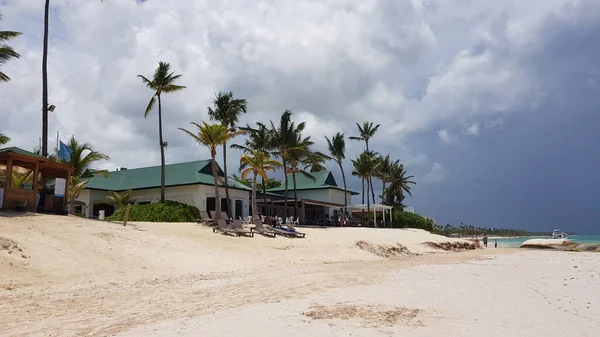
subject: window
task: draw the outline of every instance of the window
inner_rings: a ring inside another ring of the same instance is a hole
[[[214,197],[207,197],[206,202],[206,211],[214,211],[216,210],[216,206],[215,199]]]

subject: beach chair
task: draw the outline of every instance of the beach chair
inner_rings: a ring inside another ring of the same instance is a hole
[[[266,236],[276,237],[277,233],[274,231],[270,229],[265,227],[260,219],[256,219],[254,222],[255,227],[250,229],[253,231],[263,235]]]
[[[226,234],[238,236],[241,234],[234,229],[228,226],[224,219],[218,219],[217,221],[216,219],[217,225],[217,226],[213,228],[213,233],[220,232]]]
[[[204,211],[200,211],[200,219],[197,220],[198,223],[204,223],[208,225],[213,225],[213,220],[210,216],[208,212]]]
[[[276,233],[282,235],[290,237],[296,237],[303,238],[305,237],[305,233],[302,233],[295,230],[272,227],[271,229]]]
[[[226,220],[225,221],[229,224],[233,223],[232,222],[232,221],[228,216],[226,212],[222,211],[221,212],[221,218]]]
[[[244,229],[241,220],[236,220],[233,220],[232,225],[234,230],[241,235],[247,235],[251,237],[255,236],[254,235],[254,232],[251,230]]]

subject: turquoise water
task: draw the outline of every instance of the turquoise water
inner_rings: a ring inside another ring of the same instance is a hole
[[[525,241],[534,238],[550,238],[548,237],[526,237],[524,238],[507,238],[497,239],[499,248],[517,248]],[[569,237],[569,239],[576,243],[583,244],[600,244],[600,235],[574,235]],[[494,239],[488,239],[488,247],[494,247]]]

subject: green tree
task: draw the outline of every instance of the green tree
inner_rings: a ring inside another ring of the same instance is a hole
[[[363,204],[365,199],[365,188],[364,190],[365,181],[368,185],[369,180],[373,175],[376,171],[378,163],[373,152],[369,151],[363,151],[356,159],[352,160],[353,168],[352,175],[361,178],[362,186]],[[367,211],[370,215],[370,200],[368,194],[369,190],[367,186],[367,194],[366,198],[367,202]]]
[[[327,171],[327,168],[325,166],[326,161],[333,159],[322,152],[316,151],[308,151],[302,163],[304,164],[304,170],[312,173],[315,172],[320,172]]]
[[[258,151],[254,150],[250,155],[245,154],[241,156],[239,170],[241,173],[242,180],[246,179],[249,174],[252,174],[252,212],[253,220],[257,220],[260,219],[258,210],[256,193],[257,189],[257,179],[259,175],[264,179],[268,178],[266,173],[269,171],[273,171],[282,166],[280,162],[270,158],[268,154],[262,151]]]
[[[13,39],[21,35],[23,33],[12,31],[0,31],[0,69],[3,64],[7,61],[13,58],[16,59],[20,57],[20,54],[16,52],[13,48],[6,44],[8,41]],[[0,82],[6,82],[10,81],[10,77],[4,73],[0,70]],[[0,21],[2,18],[2,14],[0,14]]]
[[[340,169],[342,176],[344,188],[344,216],[347,211],[347,190],[345,173],[343,167],[343,161],[345,158],[345,153],[346,149],[345,144],[344,134],[337,132],[330,140],[326,135],[325,137],[327,141],[330,155],[336,162]]]
[[[4,134],[2,133],[0,133],[0,145],[4,145],[10,142],[10,138]]]
[[[364,121],[362,125],[356,123],[359,132],[359,136],[352,136],[348,139],[355,140],[364,141],[366,146],[366,151],[369,152],[369,143],[370,139],[374,137],[375,133],[379,130],[380,124],[374,126],[372,122],[368,122]],[[367,195],[370,186],[372,197],[373,203],[375,203],[375,194],[372,183],[372,179],[369,178],[367,186]]]
[[[165,199],[165,156],[164,149],[167,144],[163,141],[162,114],[161,94],[166,93],[170,93],[184,89],[186,87],[174,84],[182,75],[175,75],[171,70],[170,64],[165,62],[160,61],[157,68],[155,70],[152,80],[150,80],[142,75],[137,75],[147,87],[153,91],[153,95],[148,104],[144,115],[145,119],[150,113],[155,105],[156,100],[158,100],[158,112],[159,134],[159,142],[161,157],[161,203],[164,203]]]
[[[409,180],[415,177],[409,174],[405,170],[403,164],[397,164],[392,167],[390,172],[388,181],[390,185],[385,191],[384,198],[385,196],[385,203],[389,205],[394,206],[399,209],[401,209],[405,198],[405,194],[411,195],[411,185],[416,185],[416,182]]]
[[[214,108],[208,107],[208,115],[211,121],[216,121],[220,122],[222,126],[233,129],[235,128],[241,114],[247,112],[247,103],[246,99],[235,99],[232,92],[224,93],[226,92],[218,92],[213,100]],[[231,202],[229,194],[227,160],[227,144],[223,143],[223,166],[225,185],[226,200],[227,206],[226,212],[231,218]]]
[[[300,131],[296,135],[295,139],[288,143],[289,148],[286,157],[289,165],[288,172],[286,172],[286,182],[288,173],[291,174],[293,183],[294,207],[294,219],[298,219],[298,204],[296,175],[300,174],[314,181],[315,177],[305,170],[300,168],[300,164],[306,163],[306,160],[312,155],[310,147],[314,144],[310,139],[310,137],[303,138]],[[302,223],[305,219],[301,219]]]
[[[382,184],[382,191],[381,198],[383,204],[384,202],[384,198],[386,187],[386,183],[390,182],[392,171],[395,166],[400,165],[399,159],[394,162],[391,160],[389,155],[384,156],[378,156],[377,160],[379,164],[376,172],[375,173],[375,177],[381,180]]]
[[[250,136],[245,140],[243,145],[237,144],[231,144],[231,148],[240,150],[244,153],[250,153],[254,150],[264,152],[270,155],[268,150],[271,146],[272,140],[271,133],[267,126],[257,121],[255,129],[246,124],[246,127],[239,129],[245,130]],[[263,195],[263,205],[267,205],[266,189],[270,188],[265,178],[261,176],[261,183],[260,187]],[[278,186],[272,186],[274,187],[278,187],[282,184],[280,182]]]
[[[211,168],[213,176],[215,195],[216,213],[213,219],[221,219],[221,203],[218,182],[219,171],[216,159],[217,148],[237,136],[245,133],[245,131],[231,131],[225,126],[217,124],[209,124],[205,122],[201,125],[194,122],[189,123],[198,129],[196,134],[182,128],[178,129],[186,133],[200,144],[208,147],[211,157]]]
[[[284,203],[284,218],[287,218],[288,204],[289,197],[288,199],[289,184],[287,174],[289,166],[289,159],[293,152],[301,149],[296,148],[299,136],[305,128],[306,123],[302,122],[297,125],[291,120],[292,111],[286,110],[281,116],[279,124],[276,126],[271,120],[270,139],[271,137],[270,149],[273,155],[281,159],[283,169],[285,177],[284,186],[285,186]]]
[[[114,206],[115,210],[115,211],[122,207],[124,207],[133,202],[132,201],[131,195],[133,192],[132,190],[128,190],[120,193],[116,192],[112,192],[112,194],[106,197],[106,199],[107,203]]]

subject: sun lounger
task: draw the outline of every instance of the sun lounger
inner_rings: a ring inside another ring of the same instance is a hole
[[[282,228],[272,227],[272,229],[275,233],[286,236],[291,237],[298,237],[303,238],[305,237],[305,233],[302,233],[295,230],[286,229]]]
[[[276,237],[277,233],[272,230],[265,227],[260,219],[255,219],[254,222],[255,227],[250,229],[255,232],[256,232],[265,236],[269,236]]]
[[[200,211],[200,219],[197,220],[198,223],[205,223],[208,225],[213,225],[213,220],[208,213],[209,212],[204,211]]]
[[[221,232],[225,234],[240,236],[240,233],[235,230],[227,225],[224,219],[218,219],[217,222],[217,227],[214,227],[213,230],[214,233],[219,232]]]
[[[234,230],[241,235],[248,235],[252,237],[254,236],[254,232],[253,231],[244,229],[243,226],[242,222],[239,220],[233,220],[233,221],[232,225]]]

